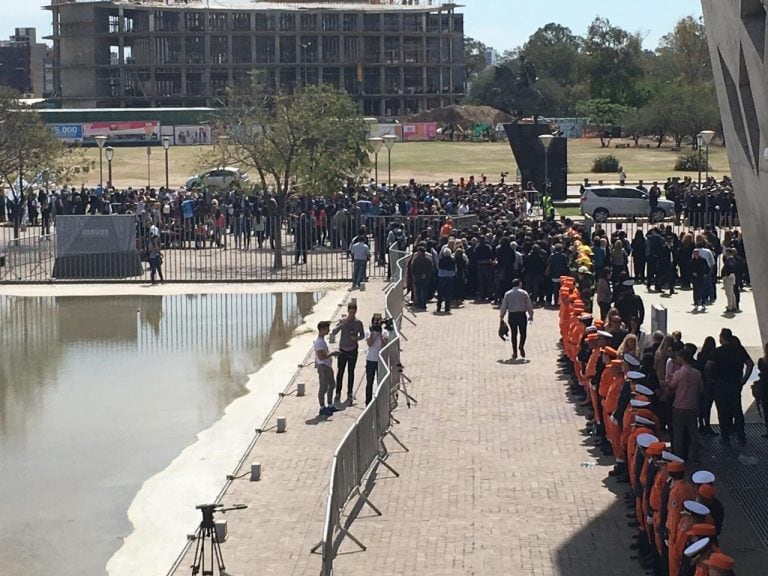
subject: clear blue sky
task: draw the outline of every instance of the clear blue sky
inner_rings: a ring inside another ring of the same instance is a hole
[[[456,0],[465,5],[466,30],[468,34],[501,51],[519,46],[538,28],[550,22],[556,22],[569,27],[577,34],[584,34],[588,25],[597,15],[609,18],[613,23],[633,32],[640,31],[646,37],[646,48],[656,48],[659,38],[672,29],[675,22],[681,17],[701,14],[700,0],[642,0],[638,2],[623,0],[536,0],[535,2],[516,0]],[[30,26],[38,28],[40,37],[50,33],[50,12],[40,10],[47,2],[40,0],[0,0],[0,38],[6,38],[13,33],[13,28]]]

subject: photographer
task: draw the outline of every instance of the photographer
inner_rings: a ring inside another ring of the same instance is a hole
[[[389,341],[389,332],[386,328],[383,320],[381,314],[376,313],[372,316],[370,328],[366,333],[366,341],[368,348],[366,359],[366,397],[365,402],[367,406],[372,400],[374,382],[376,378],[379,360],[379,354],[382,349]]]

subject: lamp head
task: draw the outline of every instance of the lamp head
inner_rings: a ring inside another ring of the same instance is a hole
[[[391,150],[395,144],[397,140],[397,136],[393,134],[386,134],[382,138],[388,150]]]
[[[94,139],[100,149],[102,149],[108,138],[108,137],[104,135],[98,135],[94,137]]]
[[[105,149],[105,155],[108,162],[111,162],[114,156],[114,148],[108,145]]]
[[[170,138],[167,136],[166,136],[162,138],[162,145],[165,150],[168,150],[170,147]]]
[[[708,146],[712,140],[715,135],[715,132],[710,130],[704,130],[696,137],[701,139],[700,141],[704,146]]]
[[[373,150],[374,154],[378,154],[381,150],[384,145],[384,139],[380,137],[372,137],[368,139],[369,144]]]
[[[543,134],[538,136],[539,141],[541,142],[545,149],[548,149],[554,137],[552,134]]]

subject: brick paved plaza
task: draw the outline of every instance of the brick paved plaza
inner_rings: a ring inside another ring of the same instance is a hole
[[[397,479],[383,467],[374,472],[369,498],[384,514],[378,518],[369,507],[353,501],[344,513],[355,516],[349,530],[368,547],[363,552],[349,539],[342,540],[334,566],[335,575],[384,574],[419,575],[488,575],[629,576],[644,573],[630,556],[631,529],[627,527],[622,499],[626,487],[608,479],[608,462],[582,433],[584,418],[568,397],[564,377],[558,374],[556,312],[538,309],[527,347],[529,362],[509,364],[510,348],[496,336],[498,312],[488,305],[469,305],[444,316],[425,311],[403,322],[405,373],[414,380],[409,389],[419,402],[410,409],[401,404],[395,431],[410,451],[406,453],[389,438],[390,463],[401,475]],[[288,433],[279,435],[271,431],[261,437],[246,462],[261,461],[264,471],[262,481],[236,480],[222,501],[226,503],[246,503],[249,509],[227,515],[230,536],[223,548],[228,574],[317,575],[320,571],[320,555],[309,550],[321,538],[332,452],[361,410],[362,389],[358,391],[358,404],[323,422],[316,418],[316,376],[312,368],[304,368],[298,380],[307,382],[307,397],[285,397],[274,414],[288,417]],[[758,574],[768,555],[727,490],[717,485],[727,510],[722,546],[738,560],[741,574]],[[365,292],[355,292],[364,323],[382,304],[381,284],[372,283]],[[189,551],[175,574],[188,574],[192,558]]]

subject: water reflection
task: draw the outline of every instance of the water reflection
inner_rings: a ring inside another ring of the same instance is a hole
[[[247,375],[258,370],[276,350],[281,349],[320,297],[319,293],[281,294],[34,298],[0,297],[0,485],[4,520],[0,527],[0,562],[4,573],[44,574],[104,574],[106,562],[130,530],[125,513],[142,482],[163,469],[201,431],[219,419],[227,405],[243,393]]]

